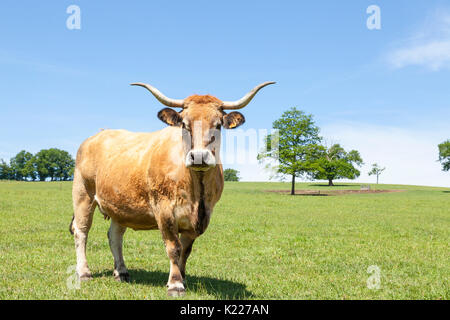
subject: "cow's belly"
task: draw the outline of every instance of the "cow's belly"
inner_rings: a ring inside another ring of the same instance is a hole
[[[109,217],[121,225],[136,230],[145,230],[158,229],[155,217],[149,205],[145,204],[141,201],[137,201],[132,203],[126,202],[117,203],[113,200],[99,194],[95,196],[98,207],[101,213]]]

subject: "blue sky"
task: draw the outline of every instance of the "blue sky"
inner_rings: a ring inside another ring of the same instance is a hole
[[[244,128],[270,128],[273,121],[292,105],[314,115],[326,141],[342,143],[346,149],[360,149],[365,163],[359,181],[373,181],[367,174],[370,163],[377,162],[387,167],[381,182],[450,186],[450,174],[441,172],[437,157],[437,144],[450,138],[450,4],[446,1],[222,1],[48,1],[44,2],[7,0],[0,3],[0,115],[0,158],[8,159],[22,149],[35,152],[43,148],[58,147],[75,154],[80,142],[104,128],[122,128],[134,131],[152,131],[165,127],[155,116],[162,106],[144,89],[128,86],[132,82],[148,82],[172,98],[184,98],[194,93],[203,94],[210,93],[224,100],[236,100],[259,83],[265,81],[277,81],[277,85],[264,88],[243,111],[247,120]],[[233,166],[239,169],[244,180],[266,180],[268,175],[259,167],[253,164]],[[368,30],[366,8],[374,3],[381,8],[381,30]],[[67,7],[74,4],[81,8],[81,30],[66,29]]]

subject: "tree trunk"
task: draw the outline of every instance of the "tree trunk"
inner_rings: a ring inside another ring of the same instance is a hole
[[[328,186],[334,186],[332,179],[328,179],[329,183]]]
[[[291,195],[295,195],[295,174],[293,174],[292,177],[291,193]]]
[[[379,181],[379,175],[377,173],[377,185]]]

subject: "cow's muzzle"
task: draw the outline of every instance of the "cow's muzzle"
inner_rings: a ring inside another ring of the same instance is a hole
[[[211,151],[206,149],[202,149],[198,150],[192,150],[187,153],[186,158],[186,162],[185,160],[186,167],[194,169],[194,170],[205,171],[211,168],[216,166],[216,163],[215,158]]]

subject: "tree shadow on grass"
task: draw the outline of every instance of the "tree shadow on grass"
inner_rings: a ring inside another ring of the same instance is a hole
[[[312,187],[316,187],[314,186],[319,187],[360,187],[359,185],[349,184],[351,185],[347,184],[336,184],[332,186],[330,186],[327,184],[311,184],[307,186]]]
[[[232,281],[200,276],[191,276],[187,273],[186,280],[186,290],[192,292],[205,291],[209,294],[217,296],[220,299],[247,299],[252,297],[253,293],[247,290],[244,284]],[[129,269],[128,271],[130,275],[131,284],[135,283],[153,286],[165,287],[168,279],[168,272],[154,271],[149,271],[141,269]],[[93,277],[103,277],[112,276],[111,270],[99,272],[94,274]]]
[[[443,191],[443,193],[450,193],[450,191]]]
[[[329,194],[317,193],[307,193],[301,194],[297,193],[293,195],[296,196],[330,196]],[[290,193],[288,194],[291,196],[293,196]]]

